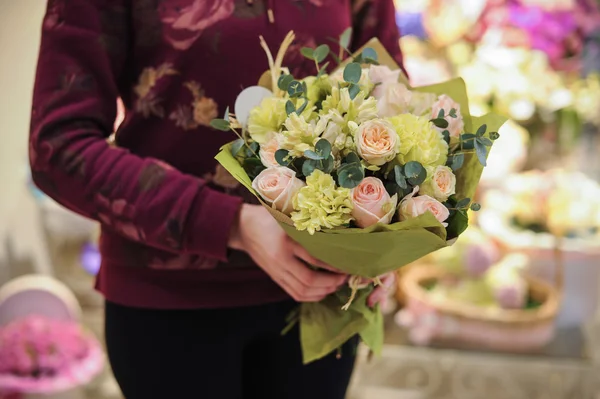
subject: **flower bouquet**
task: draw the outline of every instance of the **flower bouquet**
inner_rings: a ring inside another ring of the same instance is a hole
[[[216,159],[266,206],[290,237],[306,248],[311,255],[352,276],[348,287],[318,303],[303,303],[291,321],[300,323],[300,335],[305,363],[324,357],[357,333],[376,354],[381,350],[383,339],[383,322],[380,310],[367,307],[366,298],[381,276],[445,246],[463,232],[468,224],[467,210],[480,208],[472,200],[490,148],[504,119],[494,115],[475,118],[470,115],[464,84],[460,79],[432,86],[413,89],[408,86],[399,68],[377,40],[373,40],[356,53],[344,60],[351,34],[349,30],[342,34],[337,45],[339,52],[331,51],[328,45],[302,49],[302,54],[315,62],[319,74],[299,80],[289,74],[281,64],[285,53],[294,36],[290,32],[274,58],[265,42],[260,40],[269,60],[270,69],[260,80],[260,85],[245,89],[236,100],[235,113],[213,121],[211,126],[224,131],[234,130],[239,139],[223,147]],[[327,74],[327,66],[334,61],[340,62],[338,68]]]
[[[46,394],[68,390],[87,383],[103,369],[104,356],[97,340],[83,331],[78,323],[71,321],[63,321],[35,315],[31,315],[14,321],[0,328],[0,393],[11,393]]]

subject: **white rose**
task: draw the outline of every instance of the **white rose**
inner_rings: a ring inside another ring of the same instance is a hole
[[[390,117],[409,112],[410,108],[409,109],[412,97],[412,93],[404,84],[395,82],[395,83],[387,85],[384,89],[379,85],[375,90],[381,89],[382,93],[380,97],[378,97],[377,104],[378,113],[380,117]]]
[[[437,200],[442,202],[447,200],[449,196],[455,194],[456,178],[452,171],[452,169],[446,166],[438,166],[434,169],[432,168],[428,168],[428,178],[420,187],[419,194],[431,196]]]
[[[432,93],[424,93],[416,91],[413,91],[410,103],[410,113],[419,116],[423,116],[428,115],[431,111],[432,106],[436,99],[436,95]]]
[[[384,96],[388,86],[393,84],[398,83],[401,73],[400,69],[392,71],[388,66],[382,66],[372,65],[369,69],[369,77],[372,83],[376,85],[372,93],[372,94],[377,100]]]
[[[446,227],[448,223],[443,223],[449,218],[449,210],[441,203],[435,199],[427,195],[424,195],[415,197],[415,194],[418,192],[419,188],[418,186],[414,188],[414,191],[403,198],[399,206],[399,215],[401,221],[417,217],[428,211],[432,213],[441,224]]]
[[[381,120],[372,120],[361,124],[355,134],[355,143],[359,156],[369,163],[373,165],[381,166],[395,158],[400,149],[400,139],[398,134],[389,122]]]
[[[264,170],[253,180],[252,185],[253,189],[260,195],[263,200],[274,208],[287,215],[293,211],[293,199],[297,194],[300,189],[307,184],[296,177],[296,172],[288,168],[279,166],[280,167],[270,167]]]
[[[275,158],[275,152],[280,149],[279,141],[277,136],[275,136],[264,144],[260,146],[259,154],[262,164],[266,167],[275,167],[280,166]]]
[[[431,116],[432,119],[438,118],[439,113],[443,108],[444,112],[444,118],[448,123],[448,127],[444,129],[437,128],[441,131],[448,130],[450,137],[457,140],[464,129],[464,121],[460,111],[460,104],[455,101],[450,97],[446,95],[441,95],[432,107]],[[450,116],[451,110],[454,109],[457,117]]]

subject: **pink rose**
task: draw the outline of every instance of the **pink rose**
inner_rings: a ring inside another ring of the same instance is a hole
[[[212,1],[198,0],[171,0],[160,4],[159,11],[162,22],[166,25],[164,28],[164,34],[168,42],[176,49],[181,50],[188,50],[197,38],[201,36],[204,30],[218,22],[227,18],[234,13],[234,0],[216,0]]]
[[[380,117],[390,117],[409,112],[412,104],[413,94],[403,83],[393,83],[382,89],[383,92],[377,101],[377,108]],[[380,88],[377,86],[376,90]]]
[[[451,138],[458,139],[463,131],[464,129],[464,121],[460,111],[460,104],[455,101],[450,97],[446,95],[441,95],[432,107],[431,117],[434,119],[438,117],[440,110],[444,109],[444,118],[449,124],[446,129],[437,128],[441,131],[448,130]],[[455,109],[456,117],[449,116],[452,109]]]
[[[355,219],[357,225],[362,228],[368,227],[377,223],[388,224],[391,222],[398,200],[396,194],[392,197],[388,194],[381,180],[375,177],[365,177],[360,184],[351,191],[351,199],[354,206],[353,208],[352,215]]]
[[[262,164],[266,167],[275,167],[280,166],[275,158],[275,152],[280,149],[279,142],[277,137],[274,137],[266,143],[260,146],[259,154]]]
[[[260,195],[263,200],[274,208],[287,215],[293,211],[293,199],[297,194],[300,189],[306,185],[304,182],[296,177],[296,172],[288,168],[279,166],[280,167],[271,167],[264,170],[256,177],[252,183],[252,187]]]
[[[372,93],[373,97],[377,99],[381,98],[386,91],[388,86],[392,84],[398,83],[401,73],[400,69],[393,71],[387,66],[383,66],[372,65],[369,70],[369,77],[372,83],[376,85]]]
[[[380,166],[394,159],[400,150],[400,137],[390,123],[382,120],[371,120],[361,124],[357,130],[355,136],[355,140],[359,156],[370,164]]]
[[[442,225],[446,227],[448,223],[444,223],[449,216],[449,211],[442,203],[427,195],[415,196],[419,189],[418,186],[414,188],[413,192],[404,197],[401,202],[399,208],[400,219],[401,221],[417,217],[428,211],[431,212]]]

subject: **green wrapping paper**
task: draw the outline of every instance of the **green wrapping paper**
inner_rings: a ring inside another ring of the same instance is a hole
[[[432,252],[447,246],[446,230],[430,212],[416,218],[387,225],[376,225],[366,229],[351,228],[320,231],[311,236],[307,231],[297,231],[289,217],[265,205],[289,236],[309,251],[315,257],[350,275],[372,278],[394,271]],[[366,304],[371,289],[360,290],[348,310],[342,310],[342,306],[348,301],[351,292],[348,287],[318,303],[302,303],[299,315],[300,336],[304,362],[308,363],[326,356],[352,337],[358,334],[366,345],[376,354],[380,353],[383,343],[383,318],[378,307],[371,309]],[[454,79],[447,82],[412,90],[448,95],[460,103],[466,131],[472,131],[486,123],[488,132],[498,131],[506,119],[493,114],[473,118],[469,113],[468,99],[463,79]],[[456,191],[458,198],[473,198],[483,170],[475,154],[466,154],[463,166],[455,172],[457,180]],[[251,180],[237,159],[232,154],[228,143],[215,158],[234,177],[260,200],[259,196],[253,189]],[[399,69],[376,39],[367,45],[377,51],[381,63],[393,69]]]

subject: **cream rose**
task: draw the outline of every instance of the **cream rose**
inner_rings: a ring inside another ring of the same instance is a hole
[[[449,210],[441,203],[435,199],[427,195],[424,195],[415,197],[415,195],[418,191],[420,187],[416,186],[412,193],[403,198],[400,203],[399,210],[400,219],[401,221],[417,217],[428,211],[430,211],[442,225],[446,227],[448,223],[444,223],[449,216]]]
[[[277,136],[275,136],[264,144],[260,146],[259,154],[262,164],[266,167],[275,167],[280,166],[275,158],[275,152],[280,149],[279,141]]]
[[[303,181],[297,178],[294,171],[285,167],[269,167],[261,172],[254,180],[252,184],[253,189],[258,192],[262,199],[274,208],[287,215],[293,211],[293,199],[297,194],[300,189],[306,185]]]
[[[410,112],[410,106],[412,99],[412,93],[404,84],[395,82],[397,83],[390,84],[385,87],[382,94],[377,101],[377,106],[379,117],[392,117],[401,114]],[[376,90],[381,88],[376,86]]]
[[[460,111],[460,104],[455,101],[450,97],[446,95],[441,95],[432,107],[431,117],[434,119],[438,117],[439,113],[443,108],[444,112],[444,118],[448,123],[448,127],[444,129],[438,128],[439,131],[448,130],[450,137],[457,140],[464,129],[464,121]],[[455,109],[456,117],[449,116],[452,109]]]
[[[400,147],[400,139],[394,128],[389,122],[381,120],[371,120],[361,124],[355,133],[355,141],[358,153],[364,160],[373,165],[380,166],[392,160],[399,153]]]
[[[355,219],[356,224],[361,228],[365,228],[378,223],[389,224],[394,214],[398,199],[396,194],[392,197],[388,194],[381,180],[375,177],[365,177],[360,184],[351,191],[351,200],[354,206],[352,211],[352,215]]]
[[[382,66],[372,65],[369,69],[369,77],[372,83],[376,85],[372,92],[372,96],[379,100],[379,99],[383,97],[387,90],[388,86],[398,83],[401,73],[400,69],[392,71],[388,66]]]
[[[428,178],[420,187],[419,194],[431,196],[437,200],[442,202],[447,200],[449,196],[455,194],[456,178],[452,171],[452,169],[446,166],[438,166],[434,168],[428,168]]]

